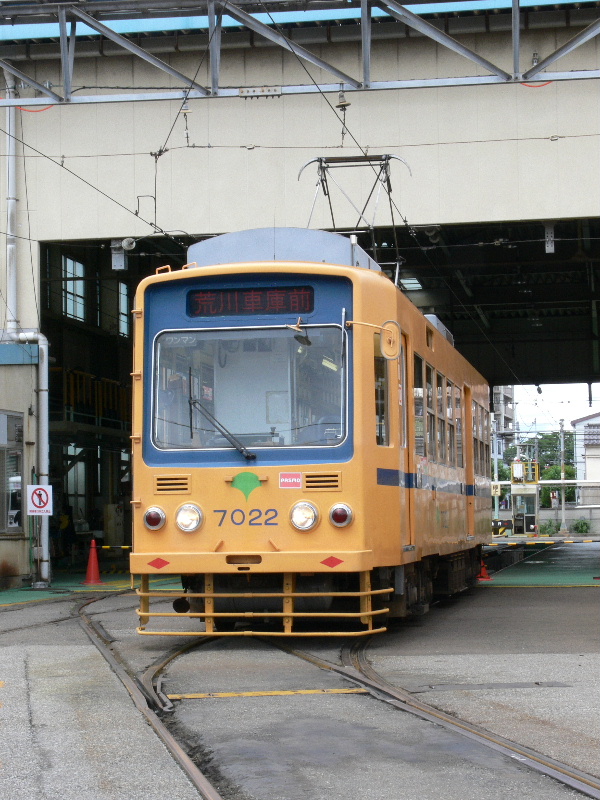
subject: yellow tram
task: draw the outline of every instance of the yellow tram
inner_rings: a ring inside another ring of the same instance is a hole
[[[139,633],[191,635],[359,635],[385,631],[387,619],[425,611],[433,596],[454,594],[473,584],[479,571],[482,544],[490,537],[489,385],[454,348],[443,325],[419,312],[353,239],[319,231],[277,228],[227,234],[192,245],[184,269],[161,268],[140,283],[135,302],[133,424],[133,543],[130,572],[140,578]],[[182,587],[156,588],[156,580],[179,575]],[[185,629],[172,618],[193,618]],[[172,612],[160,599],[173,601]]]

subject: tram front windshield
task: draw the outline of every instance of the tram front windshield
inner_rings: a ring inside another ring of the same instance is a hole
[[[346,438],[346,374],[344,356],[344,332],[340,326],[304,326],[298,330],[265,328],[225,329],[162,332],[155,339],[153,401],[153,442],[157,448],[170,450],[205,450],[236,447],[336,447]]]

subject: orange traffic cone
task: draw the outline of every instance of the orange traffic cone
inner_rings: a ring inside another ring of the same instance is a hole
[[[98,559],[96,542],[93,538],[90,544],[90,550],[86,575],[86,579],[82,584],[87,585],[103,584],[104,582],[100,578]]]
[[[479,575],[477,577],[477,581],[492,581],[493,579],[489,574],[487,570],[486,566],[483,560],[481,562],[481,567]]]

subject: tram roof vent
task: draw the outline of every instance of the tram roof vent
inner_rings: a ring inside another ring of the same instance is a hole
[[[432,314],[424,314],[425,318],[454,346],[454,339],[453,335],[437,316]]]
[[[259,262],[264,261],[291,261],[323,263],[350,266],[380,271],[380,267],[356,242],[356,236],[349,237],[324,231],[299,228],[278,228],[274,227],[249,230],[229,233],[207,239],[192,245],[188,250],[187,258],[190,263],[194,262],[198,267],[222,264]]]

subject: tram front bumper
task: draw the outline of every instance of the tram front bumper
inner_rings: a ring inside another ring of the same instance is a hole
[[[354,551],[327,550],[329,551],[261,552],[250,553],[232,552],[177,553],[143,553],[135,552],[130,555],[130,570],[132,574],[143,574],[152,575],[209,573],[218,574],[236,574],[242,572],[279,573],[290,572],[302,573],[315,572],[327,573],[340,572],[364,572],[374,568],[372,550]]]

